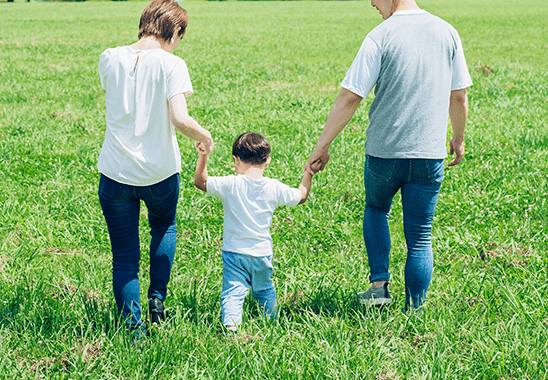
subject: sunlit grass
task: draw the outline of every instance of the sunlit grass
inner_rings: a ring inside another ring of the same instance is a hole
[[[126,379],[166,378],[249,379],[546,379],[548,347],[547,215],[548,129],[548,66],[546,55],[548,4],[543,0],[533,0],[519,7],[509,1],[425,1],[420,5],[450,22],[460,31],[474,85],[469,91],[470,111],[465,162],[455,168],[447,168],[434,224],[435,271],[424,315],[403,315],[405,246],[399,195],[395,199],[390,221],[393,242],[391,291],[396,305],[382,310],[364,310],[354,302],[354,293],[367,287],[368,265],[362,238],[364,137],[370,95],[331,150],[332,158],[325,172],[315,177],[311,196],[304,206],[277,209],[272,230],[275,249],[275,279],[281,311],[280,323],[265,323],[253,302],[246,302],[242,332],[236,339],[224,338],[220,324],[222,206],[214,198],[207,198],[192,185],[196,154],[191,141],[179,136],[183,164],[178,219],[179,239],[167,304],[173,317],[139,348],[132,349],[125,331],[118,322],[111,289],[110,244],[97,197],[98,172],[95,168],[104,133],[104,95],[97,76],[98,55],[106,48],[134,42],[144,2],[28,3],[0,4],[0,329],[0,377],[64,379],[75,378]],[[196,94],[189,98],[190,113],[214,134],[217,145],[210,161],[210,175],[232,174],[231,143],[240,132],[252,130],[266,135],[273,147],[273,161],[266,174],[295,186],[300,182],[302,166],[319,135],[342,80],[366,33],[381,22],[380,15],[365,2],[185,2],[191,18],[187,36],[175,53],[186,59]],[[141,280],[147,285],[149,234],[143,205]]]

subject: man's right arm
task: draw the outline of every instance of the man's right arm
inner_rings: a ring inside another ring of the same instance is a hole
[[[321,164],[318,170],[323,170],[329,159],[329,155],[328,150],[332,142],[350,121],[363,98],[349,90],[343,88],[340,92],[335,101],[327,120],[321,135],[317,142],[314,150],[306,163],[311,166],[315,161],[320,160]]]

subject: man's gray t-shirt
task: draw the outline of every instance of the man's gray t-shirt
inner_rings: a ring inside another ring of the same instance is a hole
[[[368,34],[342,84],[343,87],[365,98],[375,84],[375,98],[369,110],[369,125],[366,131],[366,153],[372,156],[383,158],[417,158],[438,159],[447,157],[446,145],[450,94],[451,90],[464,89],[472,84],[465,60],[461,42],[457,31],[449,24],[438,17],[424,11],[417,12],[397,12],[374,29]]]

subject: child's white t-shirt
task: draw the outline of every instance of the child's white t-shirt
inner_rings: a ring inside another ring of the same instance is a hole
[[[181,158],[174,127],[169,123],[168,108],[168,100],[175,95],[182,94],[189,96],[193,91],[186,64],[183,59],[161,49],[143,50],[135,50],[128,46],[106,49],[101,55],[99,63],[99,74],[102,86],[106,91],[106,121],[107,127],[104,141],[99,158],[98,168],[101,173],[118,182],[136,186],[147,186],[160,182],[181,170]]]
[[[300,190],[288,186],[275,179],[264,177],[258,180],[252,179],[245,175],[231,175],[223,177],[208,177],[207,184],[207,195],[218,197],[222,200],[224,213],[224,226],[222,250],[257,257],[272,255],[272,239],[270,233],[270,228],[275,207],[286,205],[293,207],[300,202],[302,194]]]

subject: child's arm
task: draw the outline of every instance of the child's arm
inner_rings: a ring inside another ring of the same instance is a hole
[[[307,199],[308,195],[309,194],[312,182],[312,175],[309,171],[305,171],[303,178],[300,184],[298,189],[301,191],[301,199],[299,203],[299,204],[303,204]]]
[[[199,153],[199,157],[197,163],[195,173],[195,186],[204,192],[207,191],[207,180],[208,178],[207,167],[208,151],[207,151],[204,143],[198,141],[194,144]]]
[[[298,204],[302,204],[306,201],[311,188],[312,182],[312,178],[315,173],[320,170],[321,164],[320,160],[316,160],[316,161],[309,165],[307,163],[307,168],[304,173],[303,178],[299,187],[302,194],[301,200]]]

